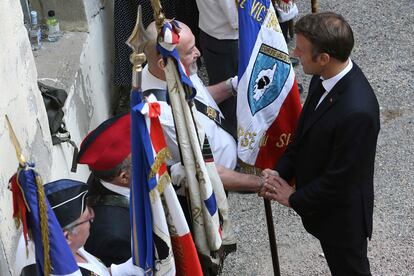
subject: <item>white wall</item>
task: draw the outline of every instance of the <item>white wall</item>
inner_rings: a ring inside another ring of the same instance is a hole
[[[14,149],[10,141],[4,114],[8,114],[21,143],[25,157],[35,162],[40,173],[47,179],[50,175],[51,140],[49,137],[46,113],[42,108],[43,104],[36,82],[37,74],[35,68],[34,60],[23,23],[23,17],[19,1],[0,1],[0,16],[1,20],[0,35],[2,42],[0,54],[0,180],[0,247],[2,251],[0,255],[1,264],[0,275],[7,275],[11,273],[10,267],[14,259],[12,255],[16,234],[15,226],[12,217],[12,207],[11,194],[7,188],[9,179],[16,170],[18,163]]]
[[[77,175],[69,172],[72,159],[72,148],[65,144],[52,147],[46,114],[40,92],[37,87],[38,75],[35,62],[23,23],[23,17],[19,1],[9,0],[1,0],[0,5],[0,35],[2,42],[0,53],[0,221],[0,276],[13,275],[12,270],[14,259],[14,250],[20,230],[16,230],[12,216],[12,206],[11,193],[7,188],[9,179],[16,170],[18,164],[14,149],[10,141],[4,114],[8,114],[22,147],[26,159],[36,163],[36,167],[45,182],[65,177],[86,180],[89,171],[83,166],[79,166]],[[111,1],[87,0],[85,4],[85,12],[87,16],[89,31],[83,34],[84,38],[81,53],[79,57],[79,68],[75,68],[73,76],[68,76],[74,80],[67,82],[68,99],[65,105],[65,120],[74,140],[78,145],[83,137],[93,128],[109,116],[113,48],[112,44],[113,30],[112,23],[113,5]]]
[[[76,72],[73,83],[66,88],[69,94],[65,107],[65,120],[67,127],[70,131],[73,139],[78,146],[86,134],[110,116],[109,113],[111,104],[110,99],[112,95],[113,37],[113,5],[112,1],[89,0],[84,2],[89,30],[86,37],[83,42],[83,49],[79,59],[79,67]],[[59,146],[53,147],[53,158],[58,161],[52,164],[52,179],[60,179],[62,171],[71,178],[86,181],[89,172],[86,166],[82,165],[78,165],[78,172],[74,174],[70,172],[73,148],[66,143]]]

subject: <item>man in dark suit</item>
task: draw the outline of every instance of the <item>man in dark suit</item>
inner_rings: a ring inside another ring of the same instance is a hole
[[[343,17],[331,12],[310,14],[303,17],[296,23],[295,30],[297,38],[294,54],[300,59],[305,73],[313,75],[309,89],[309,94],[304,105],[293,141],[277,164],[274,171],[268,169],[263,172],[263,186],[259,194],[294,209],[301,217],[306,230],[319,239],[332,275],[371,275],[367,255],[367,238],[371,238],[374,194],[373,189],[374,166],[377,138],[380,128],[378,103],[371,86],[358,66],[349,59],[354,42],[352,30]],[[297,190],[286,183],[295,180]]]
[[[78,158],[79,164],[87,164],[92,172],[87,182],[89,189],[87,201],[89,205],[93,208],[95,215],[94,223],[91,227],[90,232],[90,236],[85,245],[85,249],[100,259],[106,266],[123,263],[131,257],[131,238],[129,206],[130,182],[130,171],[131,163],[130,154],[131,150],[130,141],[130,115],[128,113],[111,118],[105,121],[94,130],[82,141]]]

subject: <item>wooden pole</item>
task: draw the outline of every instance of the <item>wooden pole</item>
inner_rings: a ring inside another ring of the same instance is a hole
[[[271,203],[268,199],[264,199],[264,203],[266,218],[267,225],[269,238],[269,241],[271,252],[273,267],[274,275],[276,276],[280,276],[280,269],[278,255],[276,239],[275,231],[272,212]]]

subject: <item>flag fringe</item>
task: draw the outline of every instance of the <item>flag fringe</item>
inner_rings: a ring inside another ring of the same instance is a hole
[[[42,181],[40,177],[37,173],[33,171],[36,175],[35,177],[37,188],[38,200],[39,204],[40,220],[42,242],[44,253],[44,275],[49,276],[51,272],[50,248],[49,234],[48,219],[46,199]]]

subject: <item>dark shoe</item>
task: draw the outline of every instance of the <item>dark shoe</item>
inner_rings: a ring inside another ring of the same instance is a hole
[[[294,67],[298,66],[300,62],[298,58],[294,57],[290,57],[290,61],[291,61],[293,67]]]

